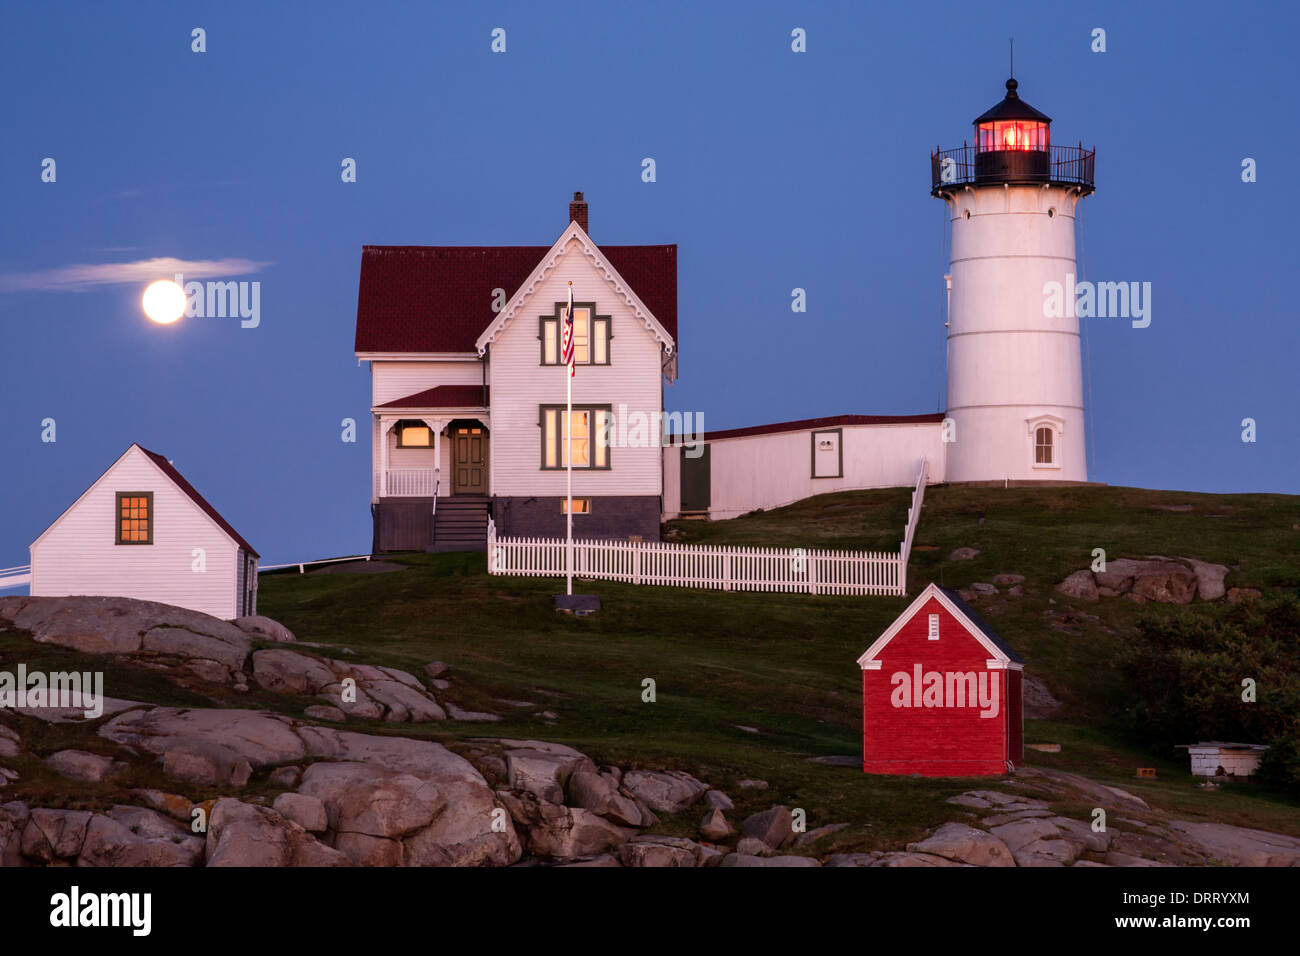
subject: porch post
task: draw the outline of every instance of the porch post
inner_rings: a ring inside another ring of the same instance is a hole
[[[379,497],[388,497],[388,445],[387,436],[391,421],[381,416],[379,420],[380,428],[380,464],[379,487]]]

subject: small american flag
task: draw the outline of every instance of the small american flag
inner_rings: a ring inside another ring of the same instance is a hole
[[[562,353],[561,360],[563,364],[569,367],[570,377],[574,376],[576,372],[576,366],[574,360],[574,321],[573,316],[574,310],[572,285],[570,282],[568,293],[568,303],[563,316]]]

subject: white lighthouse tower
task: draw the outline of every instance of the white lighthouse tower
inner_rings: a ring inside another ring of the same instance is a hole
[[[1070,308],[1066,317],[1048,317],[1044,284],[1056,281],[1070,295],[1076,271],[1075,210],[1079,201],[1092,192],[1095,151],[1050,145],[1050,118],[1019,99],[1016,80],[1009,79],[1005,99],[975,120],[975,144],[932,154],[932,195],[944,199],[950,212],[951,248],[947,362],[947,481],[1087,481],[1079,319]]]

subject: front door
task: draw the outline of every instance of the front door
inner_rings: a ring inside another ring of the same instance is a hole
[[[487,495],[487,432],[482,426],[457,426],[452,430],[453,450],[453,494]]]

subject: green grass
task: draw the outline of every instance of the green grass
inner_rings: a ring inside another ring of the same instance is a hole
[[[601,763],[688,770],[727,790],[743,813],[781,802],[807,810],[809,827],[847,820],[855,825],[828,841],[837,849],[895,847],[954,814],[942,798],[972,787],[971,781],[869,777],[855,770],[807,763],[807,756],[860,752],[860,691],[856,658],[909,602],[902,598],[848,598],[704,591],[597,583],[605,609],[585,619],[555,613],[552,602],[559,580],[488,577],[482,554],[421,554],[399,557],[410,569],[389,574],[270,575],[262,581],[260,610],[290,626],[300,639],[351,647],[358,660],[418,669],[429,660],[445,660],[452,667],[450,698],[464,707],[503,713],[502,724],[446,724],[413,731],[460,748],[469,736],[530,736],[576,745]],[[1109,558],[1164,553],[1230,564],[1229,586],[1300,587],[1300,498],[1275,495],[1207,495],[1119,488],[998,489],[942,486],[928,490],[909,573],[912,593],[931,579],[960,588],[1007,571],[1026,575],[1024,598],[997,597],[978,606],[1066,705],[1053,721],[1027,723],[1027,739],[1062,743],[1062,754],[1027,753],[1028,762],[1075,771],[1134,791],[1154,805],[1191,818],[1217,819],[1300,834],[1297,804],[1249,786],[1200,791],[1182,764],[1144,751],[1126,738],[1116,706],[1121,681],[1112,658],[1142,613],[1175,613],[1170,609],[1112,599],[1089,605],[1052,594],[1051,586],[1104,548]],[[675,540],[753,545],[896,550],[906,515],[908,492],[898,489],[830,495],[725,522],[686,521],[673,524]],[[1048,612],[1082,611],[1073,635],[1048,627]],[[962,545],[982,550],[975,560],[948,562],[947,553]],[[735,784],[745,776],[769,780],[767,791],[741,791]],[[696,820],[664,820],[667,832],[691,833]],[[1156,782],[1133,779],[1138,765],[1160,768]],[[642,701],[644,679],[655,680],[657,701]],[[493,698],[532,701],[537,707],[512,709]],[[1192,505],[1192,511],[1169,511],[1158,506]],[[549,723],[538,714],[546,709],[559,715]]]

